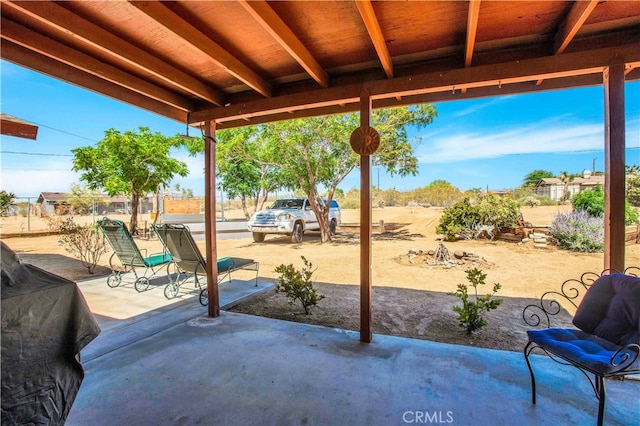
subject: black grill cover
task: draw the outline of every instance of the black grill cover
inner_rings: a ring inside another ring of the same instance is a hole
[[[90,311],[82,294],[75,283],[29,264],[21,263],[13,251],[0,240],[1,252],[1,377],[1,425],[29,424],[38,425],[55,425],[64,423],[81,384],[84,374],[80,359],[80,351],[100,333],[100,328]]]

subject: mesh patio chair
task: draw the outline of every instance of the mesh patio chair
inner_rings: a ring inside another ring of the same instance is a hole
[[[194,287],[200,291],[200,303],[206,305],[208,301],[208,294],[206,285],[201,284],[199,277],[206,276],[206,260],[202,255],[188,227],[182,224],[162,224],[154,226],[154,230],[172,257],[172,262],[168,269],[170,277],[170,283],[165,286],[164,294],[166,298],[170,299],[177,296],[182,285],[193,277]],[[251,259],[232,257],[224,257],[217,260],[218,272],[218,284],[226,278],[230,278],[231,273],[242,269],[256,271],[256,287],[259,267],[259,263]]]
[[[122,275],[130,270],[135,276],[134,288],[139,292],[147,290],[150,284],[150,279],[157,274],[159,270],[168,265],[171,260],[171,255],[165,251],[147,256],[146,249],[140,250],[133,239],[126,226],[122,221],[105,218],[96,222],[98,226],[109,243],[114,253],[109,257],[109,265],[111,269],[111,274],[106,281],[110,288],[116,287],[120,285],[122,281]],[[116,257],[123,269],[118,268]],[[141,274],[137,271],[141,269],[145,270]]]

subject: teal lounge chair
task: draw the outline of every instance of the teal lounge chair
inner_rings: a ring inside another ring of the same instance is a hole
[[[147,290],[149,286],[151,277],[155,276],[160,269],[164,266],[168,266],[171,259],[171,255],[165,251],[148,256],[144,255],[135,243],[125,224],[122,221],[105,218],[96,223],[114,251],[109,260],[109,265],[111,269],[111,274],[106,281],[110,288],[119,286],[122,280],[122,274],[131,270],[134,274],[136,279],[134,285],[135,289],[139,292]],[[117,258],[124,270],[120,270],[114,261]],[[144,272],[140,275],[137,269],[144,268]]]
[[[172,257],[170,271],[170,282],[165,288],[164,296],[170,299],[177,296],[181,285],[192,277],[194,278],[194,287],[200,290],[200,303],[206,306],[208,302],[208,296],[207,287],[200,283],[199,276],[206,276],[206,262],[194,240],[188,227],[182,224],[163,224],[152,227]],[[242,269],[256,272],[255,282],[257,287],[257,280],[259,268],[259,263],[251,259],[231,257],[224,257],[217,260],[218,272],[218,284],[226,278],[230,278],[231,273]]]

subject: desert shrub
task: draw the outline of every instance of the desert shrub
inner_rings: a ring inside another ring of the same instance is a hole
[[[496,308],[502,303],[502,299],[496,299],[493,297],[502,286],[498,283],[494,284],[492,292],[481,297],[478,296],[478,285],[485,285],[485,280],[487,275],[477,268],[474,268],[466,271],[469,284],[458,284],[458,288],[456,292],[449,292],[448,294],[459,298],[462,302],[462,306],[454,305],[452,309],[458,314],[459,325],[464,328],[467,334],[471,334],[489,323],[483,316],[485,313]],[[470,299],[468,289],[470,285],[474,288],[474,295]]]
[[[287,296],[289,304],[293,305],[298,301],[302,304],[305,314],[309,314],[309,307],[316,305],[318,301],[322,300],[325,296],[317,293],[313,285],[311,278],[315,270],[312,269],[312,263],[307,260],[303,255],[301,257],[304,263],[302,270],[298,270],[291,264],[287,265],[281,264],[275,268],[275,272],[280,274],[275,287],[275,293],[283,293]]]
[[[351,198],[344,198],[344,199],[340,201],[341,208],[344,209],[357,209],[361,206],[360,205],[359,199]]]
[[[96,227],[92,224],[82,225],[76,224],[71,216],[63,221],[59,221],[57,225],[57,230],[61,234],[58,240],[58,244],[75,257],[81,260],[82,265],[87,268],[89,274],[93,274],[96,266],[102,254],[106,252],[106,247]]]
[[[510,227],[514,226],[517,222],[519,214],[519,206],[517,202],[508,197],[502,197],[488,196],[483,198],[476,204],[472,204],[468,197],[456,203],[452,206],[444,210],[437,227],[436,232],[444,235],[445,240],[450,241],[455,240],[458,236],[462,236],[466,238],[474,234],[475,225],[492,225],[497,228]]]
[[[604,248],[604,221],[602,216],[592,216],[583,210],[566,213],[558,213],[555,217],[550,229],[550,231],[557,240],[560,247],[568,250],[582,252],[601,252]]]
[[[527,206],[532,207],[540,206],[541,202],[536,197],[532,196],[528,196],[522,200],[522,204]]]
[[[477,207],[471,204],[469,198],[465,198],[452,206],[444,210],[440,218],[436,231],[437,232],[444,235],[445,240],[450,241],[455,240],[460,234],[464,233],[473,228],[474,224],[479,223],[480,219],[480,214]]]
[[[584,210],[592,216],[603,216],[605,211],[605,196],[601,186],[596,186],[595,188],[587,190],[575,195],[572,201],[573,209],[577,211]],[[631,225],[638,222],[638,214],[631,206],[628,200],[625,200],[625,225]]]
[[[539,201],[541,206],[553,206],[558,204],[557,202],[548,196],[540,195],[536,195],[535,198]]]
[[[518,203],[510,197],[498,197],[490,195],[482,199],[478,204],[478,209],[480,216],[480,224],[487,225],[494,225],[499,229],[505,227],[512,227],[516,225],[520,212]]]

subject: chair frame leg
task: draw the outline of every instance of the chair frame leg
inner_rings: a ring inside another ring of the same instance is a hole
[[[604,377],[597,375],[595,377],[596,391],[596,395],[599,401],[598,410],[597,425],[602,426],[604,422],[604,414],[606,394],[605,383]]]
[[[534,372],[530,361],[529,356],[532,351],[537,346],[532,342],[528,342],[524,349],[525,360],[527,364],[530,374],[531,379],[532,399],[532,404],[536,405],[536,386]]]

